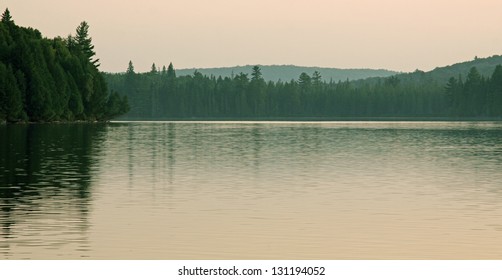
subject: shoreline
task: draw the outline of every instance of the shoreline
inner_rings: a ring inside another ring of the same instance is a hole
[[[144,122],[153,121],[249,121],[254,122],[265,121],[292,122],[290,121],[307,122],[320,122],[324,121],[328,122],[341,121],[360,121],[364,122],[379,121],[387,121],[391,122],[393,121],[400,122],[407,121],[411,122],[415,121],[419,122],[428,121],[441,121],[464,122],[481,122],[502,121],[502,117],[494,118],[496,117],[461,117],[463,118],[455,117],[262,117],[258,118],[254,117],[244,118],[222,118],[210,117],[206,118],[198,117],[192,118],[119,118],[110,120],[116,122],[137,122],[146,121]]]
[[[495,117],[417,117],[286,117],[234,118],[219,118],[213,117],[209,118],[195,117],[193,118],[120,118],[103,121],[59,121],[27,122],[8,122],[4,120],[0,121],[0,125],[21,125],[44,124],[103,124],[113,122],[199,122],[197,121],[204,122],[495,122],[502,121],[502,117],[495,118]]]
[[[2,120],[1,122],[0,120],[0,125],[15,125],[20,124],[24,125],[39,124],[85,124],[83,123],[89,124],[93,123],[97,124],[108,123],[112,120],[100,121],[84,121],[80,120],[76,121],[43,121],[37,122],[29,121],[11,122],[5,121],[7,120]]]

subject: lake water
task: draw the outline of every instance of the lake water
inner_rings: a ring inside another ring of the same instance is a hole
[[[0,125],[0,259],[364,259],[502,259],[502,122],[191,122],[133,122],[101,124]]]

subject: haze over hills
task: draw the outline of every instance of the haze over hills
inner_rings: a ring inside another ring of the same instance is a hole
[[[490,76],[495,66],[502,63],[502,55],[495,55],[487,58],[474,58],[473,60],[435,68],[435,69],[426,72],[418,70],[411,73],[404,73],[382,69],[348,69],[317,67],[309,67],[290,65],[259,65],[262,71],[263,78],[267,81],[283,81],[297,80],[301,73],[304,72],[310,75],[315,71],[320,72],[323,80],[327,82],[331,80],[335,82],[349,80],[353,81],[371,78],[384,78],[395,75],[404,80],[426,79],[433,80],[439,83],[446,83],[449,78],[463,76],[473,67],[476,67],[482,76]],[[178,76],[194,75],[195,70],[206,76],[216,76],[229,77],[242,73],[251,75],[253,65],[247,65],[245,66],[226,67],[214,68],[201,68],[177,69],[176,72]]]
[[[295,80],[304,72],[310,75],[315,71],[320,72],[323,80],[328,82],[332,80],[336,82],[338,81],[366,79],[372,77],[387,77],[400,73],[398,72],[381,69],[347,69],[315,67],[307,67],[291,65],[258,65],[261,69],[263,77],[266,81],[286,81]],[[192,75],[196,70],[205,76],[228,77],[242,73],[250,75],[251,74],[253,65],[247,65],[245,66],[226,67],[216,68],[203,68],[177,69],[176,72],[178,76]]]
[[[480,75],[486,77],[490,77],[497,65],[502,65],[502,55],[495,55],[487,58],[479,58],[475,57],[473,60],[454,64],[442,67],[437,67],[431,71],[425,72],[418,70],[411,73],[403,73],[396,76],[403,81],[410,80],[429,80],[434,81],[440,84],[446,84],[449,78],[453,77],[457,78],[461,77],[465,79],[467,74],[472,67],[476,67]]]

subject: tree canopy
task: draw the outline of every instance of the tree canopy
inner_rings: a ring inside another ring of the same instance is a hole
[[[5,120],[10,122],[29,121],[35,122],[89,120],[106,120],[127,112],[128,104],[126,97],[121,97],[115,92],[109,92],[104,76],[98,69],[99,65],[98,60],[94,58],[95,54],[91,39],[88,32],[89,26],[86,22],[82,22],[77,29],[76,37],[68,36],[65,40],[59,37],[52,39],[43,38],[41,33],[37,29],[20,27],[15,24],[7,8],[2,16],[0,24],[0,120]]]

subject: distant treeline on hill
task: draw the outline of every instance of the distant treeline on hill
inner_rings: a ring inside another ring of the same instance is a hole
[[[51,39],[43,38],[40,32],[36,29],[20,27],[15,24],[7,8],[2,16],[0,24],[0,121],[17,122],[78,121],[99,121],[111,119],[128,111],[128,104],[125,97],[121,97],[115,92],[110,94],[104,77],[98,69],[99,61],[94,58],[95,53],[88,32],[89,25],[83,21],[77,28],[76,36]]]
[[[447,82],[436,79],[431,73],[418,71],[408,74],[401,74],[383,78],[376,78],[354,81],[324,82],[321,72],[301,73],[296,80],[272,82],[265,82],[259,66],[251,68],[251,75],[240,73],[230,77],[205,76],[197,70],[191,75],[177,77],[173,64],[159,71],[154,63],[149,73],[135,73],[132,61],[124,74],[106,74],[106,78],[111,88],[127,95],[132,109],[123,117],[131,119],[187,119],[192,118],[231,119],[302,118],[342,118],[361,117],[365,118],[378,117],[412,118],[429,117],[470,118],[502,118],[502,66],[492,66],[490,75],[486,77],[481,75],[474,65],[465,74],[450,78]]]
[[[398,74],[398,72],[380,69],[342,69],[334,68],[312,67],[289,65],[257,65],[260,67],[263,79],[267,82],[270,81],[289,81],[292,79],[296,79],[302,73],[312,73],[316,71],[322,73],[322,79],[327,82],[334,81],[358,80],[373,77],[386,77]],[[222,67],[216,68],[184,69],[177,69],[176,72],[178,76],[192,75],[196,71],[205,76],[226,77],[231,77],[240,73],[251,75],[253,65],[247,66]]]

